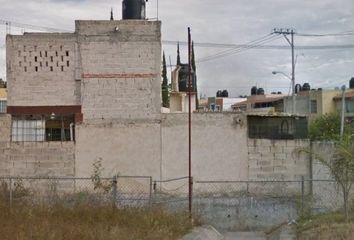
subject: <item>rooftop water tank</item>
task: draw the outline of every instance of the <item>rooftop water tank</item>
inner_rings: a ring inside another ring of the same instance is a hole
[[[222,97],[228,98],[229,94],[227,90],[223,90],[222,93]]]
[[[310,84],[308,83],[304,83],[302,87],[302,91],[310,91],[311,89]]]
[[[298,93],[302,91],[302,88],[300,84],[296,84],[295,87],[295,93]]]
[[[257,87],[255,86],[254,85],[251,89],[251,95],[257,95]]]
[[[263,88],[258,88],[257,91],[257,95],[264,95],[264,93],[265,93]]]
[[[146,0],[123,0],[122,6],[122,10],[123,20],[130,19],[144,20],[146,15]]]
[[[354,89],[354,78],[351,78],[350,82],[349,80],[349,87],[350,89]]]

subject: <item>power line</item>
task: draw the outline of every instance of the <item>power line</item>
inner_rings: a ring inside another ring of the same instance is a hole
[[[22,28],[22,29],[26,28],[34,30],[46,31],[47,32],[70,32],[70,31],[62,29],[53,28],[41,26],[39,26],[28,24],[21,23],[9,21],[1,19],[0,20],[0,24],[5,25],[7,26],[7,30],[10,31],[11,31],[11,27]]]
[[[295,49],[302,50],[315,50],[336,49],[347,49],[354,48],[354,44],[344,44],[342,45],[317,45],[319,46],[311,45],[299,45],[295,46]],[[195,47],[212,48],[225,48],[229,49],[236,48],[244,48],[249,47],[252,45],[244,44],[235,44],[213,43],[202,43],[194,42]],[[288,46],[284,45],[261,45],[259,46],[252,47],[255,49],[274,50],[288,50],[289,48]],[[178,41],[164,40],[161,42],[165,45],[177,45]],[[185,42],[180,42],[179,41],[180,45],[185,45]]]
[[[315,34],[309,33],[311,34],[305,33],[297,33],[295,34],[299,36],[310,37],[320,37],[337,36],[347,36],[354,35],[354,30],[351,30],[342,32],[335,33],[331,33],[319,34]]]
[[[235,48],[217,53],[203,58],[197,60],[198,63],[204,62],[231,55],[234,55],[246,50],[252,49],[253,48],[258,47],[267,43],[275,40],[279,38],[279,36],[270,35],[272,36],[271,37],[267,37],[262,40],[255,41],[251,41],[255,43],[251,44],[249,44],[245,47],[241,47]]]

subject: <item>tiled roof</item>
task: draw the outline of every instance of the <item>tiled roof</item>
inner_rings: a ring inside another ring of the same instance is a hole
[[[348,99],[354,99],[354,91],[350,91],[345,93],[345,98]],[[338,95],[334,97],[334,100],[341,100],[342,98],[342,94],[338,94]]]

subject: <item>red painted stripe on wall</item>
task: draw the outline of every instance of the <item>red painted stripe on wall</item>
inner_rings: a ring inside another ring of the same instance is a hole
[[[119,73],[117,74],[82,74],[82,78],[90,79],[91,78],[153,78],[158,76],[158,74],[149,73],[147,74],[128,73]]]

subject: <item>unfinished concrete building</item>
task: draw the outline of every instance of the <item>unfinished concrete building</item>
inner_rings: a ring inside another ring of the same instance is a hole
[[[147,162],[159,161],[159,157],[151,153],[154,149],[154,141],[144,141],[148,138],[158,141],[155,148],[159,153],[160,91],[161,29],[161,21],[146,21],[144,17],[128,11],[123,20],[95,21],[75,21],[75,33],[25,33],[21,35],[7,35],[6,42],[8,89],[8,102],[7,113],[12,116],[8,122],[11,133],[8,140],[13,145],[31,145],[31,148],[43,148],[51,144],[53,152],[41,157],[32,157],[34,150],[22,150],[17,154],[1,155],[5,162],[22,163],[26,166],[33,165],[32,171],[8,171],[8,174],[22,174],[39,173],[35,169],[39,159],[50,162],[47,169],[43,174],[55,172],[59,175],[88,175],[90,170],[92,159],[104,159],[112,171],[125,171],[120,166],[136,160],[137,167]],[[68,146],[70,157],[61,155],[62,145]],[[141,149],[138,158],[134,158],[137,146]],[[68,166],[68,171],[56,171],[64,166]],[[144,172],[138,171],[129,174],[144,174]],[[113,148],[117,150],[114,154],[109,150]],[[124,148],[120,155],[119,148]],[[108,124],[115,127],[106,128]],[[141,168],[150,170],[148,166]],[[36,155],[44,151],[39,150]],[[66,162],[68,158],[73,161]]]

